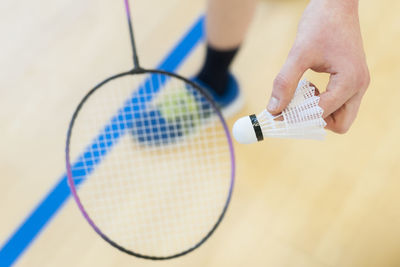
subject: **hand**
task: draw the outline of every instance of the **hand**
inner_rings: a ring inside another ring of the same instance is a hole
[[[272,96],[267,108],[273,114],[280,113],[290,102],[299,81],[304,73],[308,69],[318,72],[330,73],[330,79],[325,92],[320,95],[320,105],[324,110],[323,116],[328,125],[325,127],[337,133],[346,133],[355,119],[363,96],[369,84],[370,78],[363,47],[358,15],[358,0],[311,0],[302,17],[295,42],[282,69],[274,80]]]

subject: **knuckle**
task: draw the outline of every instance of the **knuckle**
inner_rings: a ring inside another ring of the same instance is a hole
[[[371,77],[370,79],[370,74],[368,69],[365,65],[365,67],[361,68],[360,72],[359,70],[358,72],[355,79],[355,86],[357,91],[365,92],[367,89],[370,83]]]
[[[367,68],[364,73],[363,77],[364,77],[362,85],[362,89],[364,90],[368,90],[367,89],[370,84],[371,80],[370,73],[368,69],[369,68]]]
[[[366,64],[361,64],[363,65],[349,65],[344,72],[345,73],[342,77],[342,85],[350,90],[354,93],[360,92],[364,93],[367,89],[370,83],[370,74],[368,68]]]
[[[342,123],[337,123],[339,124],[336,124],[331,127],[332,131],[334,131],[336,133],[340,134],[344,134],[348,132],[350,128],[350,126]]]

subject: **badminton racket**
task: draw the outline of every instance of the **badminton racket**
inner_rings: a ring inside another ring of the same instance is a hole
[[[133,55],[133,69],[110,77],[106,79],[87,92],[74,112],[68,128],[66,144],[66,165],[69,185],[74,199],[84,217],[97,234],[114,247],[128,254],[146,259],[159,260],[170,259],[184,255],[196,249],[212,235],[224,217],[232,195],[235,171],[234,153],[231,138],[226,124],[219,109],[206,91],[191,81],[177,74],[162,70],[142,68],[139,63],[135,42],[128,0],[124,0]]]

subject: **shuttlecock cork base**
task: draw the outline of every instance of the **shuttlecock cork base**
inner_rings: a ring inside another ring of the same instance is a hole
[[[252,115],[241,118],[233,125],[233,135],[238,142],[244,144],[249,144],[264,140],[265,137],[304,139],[323,140],[326,133],[324,129],[326,124],[322,117],[323,109],[318,105],[320,98],[315,95],[315,89],[307,80],[302,80],[299,84],[291,101],[287,107],[279,114],[274,116],[266,110],[262,111],[259,115]]]

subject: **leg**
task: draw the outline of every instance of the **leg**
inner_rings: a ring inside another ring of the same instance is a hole
[[[229,76],[229,67],[241,44],[244,38],[254,12],[256,0],[209,0],[208,3],[206,20],[207,46],[206,58],[203,66],[197,77],[199,80],[210,86],[218,95],[223,95],[227,88]]]
[[[255,8],[256,0],[208,0],[206,23],[207,41],[209,45],[218,50],[229,50],[238,48],[244,39],[248,27],[252,18]]]

